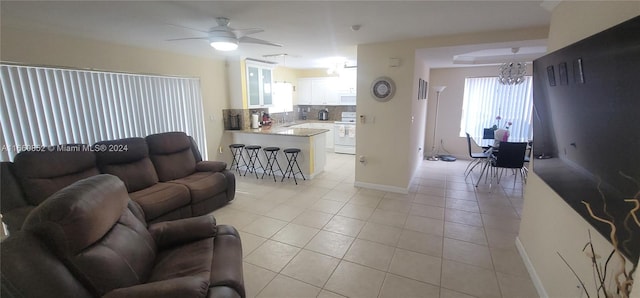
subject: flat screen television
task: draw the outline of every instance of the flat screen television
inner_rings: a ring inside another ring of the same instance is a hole
[[[639,16],[544,56],[534,61],[533,102],[534,106],[533,121],[534,132],[533,147],[534,160],[533,171],[607,239],[614,243],[610,237],[610,225],[594,218],[586,207],[588,203],[594,216],[616,223],[617,246],[632,262],[637,263],[640,252],[640,228],[635,221],[640,217],[640,211],[635,211],[636,218],[630,215],[637,205],[627,199],[640,198],[640,20]]]

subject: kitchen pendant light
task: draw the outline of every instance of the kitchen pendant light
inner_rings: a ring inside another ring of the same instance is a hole
[[[519,48],[515,47],[511,49],[512,51],[514,59],[510,62],[502,64],[499,68],[499,73],[498,80],[501,84],[506,85],[515,85],[523,83],[525,79],[526,69],[526,62],[515,62],[515,55],[519,50]]]

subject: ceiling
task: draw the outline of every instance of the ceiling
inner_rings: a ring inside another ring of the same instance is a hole
[[[323,68],[345,63],[355,65],[357,44],[374,43],[462,33],[547,26],[550,20],[550,12],[541,5],[543,1],[524,0],[514,1],[311,1],[79,1],[4,1],[0,3],[1,25],[58,33],[104,41],[206,57],[246,57],[271,61],[293,68]],[[475,45],[452,48],[427,49],[419,51],[420,56],[440,67],[497,63],[501,60],[513,58],[511,47],[521,47],[522,59],[529,60],[546,52],[545,40],[509,44]],[[266,31],[250,36],[282,44],[282,48],[253,44],[240,44],[240,48],[233,52],[217,52],[202,40],[166,41],[173,38],[204,36],[200,32],[188,28],[206,31],[216,25],[214,17],[226,17],[231,19],[231,28],[261,28]],[[264,57],[285,52],[286,56]],[[351,30],[352,25],[360,25],[360,30]]]

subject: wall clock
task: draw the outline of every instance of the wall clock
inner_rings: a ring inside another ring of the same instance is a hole
[[[385,102],[390,100],[394,96],[395,92],[395,83],[390,78],[386,77],[379,77],[372,82],[371,89],[371,93],[375,100],[381,102]]]

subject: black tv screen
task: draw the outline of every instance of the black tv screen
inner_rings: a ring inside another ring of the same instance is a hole
[[[640,212],[635,211],[636,219],[631,214],[637,204],[628,199],[640,199],[640,16],[632,19],[535,60],[533,64],[534,77],[533,90],[534,113],[533,118],[534,132],[533,153],[536,158],[533,165],[533,171],[607,239],[618,244],[618,248],[633,262],[637,263],[640,252],[640,228],[636,221],[640,216]],[[588,203],[595,216],[614,223],[616,227],[616,242],[610,238],[611,226],[593,217],[587,208]]]

